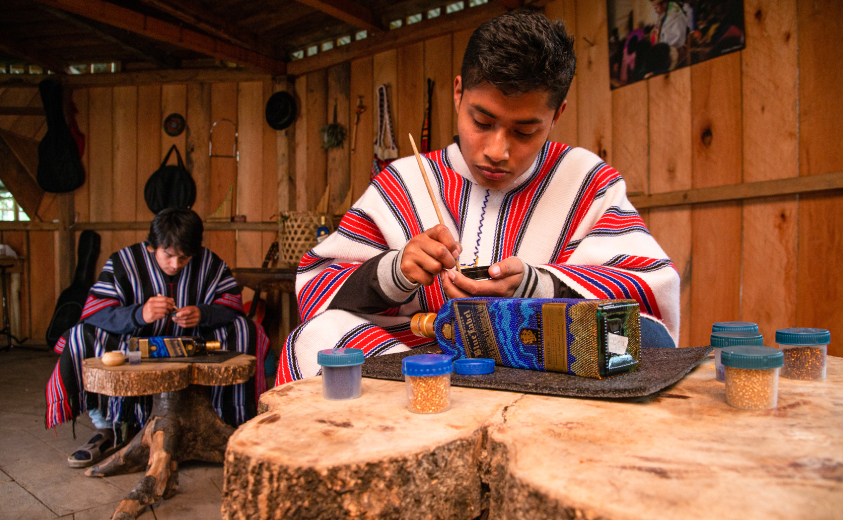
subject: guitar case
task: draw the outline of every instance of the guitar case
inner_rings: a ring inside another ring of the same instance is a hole
[[[62,335],[69,329],[77,324],[81,318],[84,305],[90,288],[94,285],[96,278],[96,265],[100,252],[100,235],[90,229],[81,232],[79,240],[77,265],[74,279],[70,286],[63,290],[57,301],[54,312],[46,333],[46,341],[53,348]]]
[[[39,83],[39,88],[45,112],[48,128],[47,132],[39,143],[38,154],[39,158],[36,179],[38,184],[44,191],[54,193],[62,193],[71,192],[83,185],[85,180],[85,173],[80,158],[79,145],[65,119],[63,106],[62,85],[56,80],[44,80]]]

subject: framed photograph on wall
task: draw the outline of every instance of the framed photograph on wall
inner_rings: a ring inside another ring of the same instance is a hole
[[[660,0],[607,0],[611,85],[612,89],[743,49],[745,44],[743,0],[692,0],[682,1]]]

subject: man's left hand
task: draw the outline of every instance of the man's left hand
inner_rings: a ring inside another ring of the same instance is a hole
[[[466,277],[454,270],[443,271],[441,275],[444,292],[448,298],[461,298],[477,296],[512,297],[522,280],[524,273],[524,267],[522,261],[515,257],[510,257],[489,267],[489,273],[493,279],[477,281]]]
[[[173,322],[183,328],[191,328],[197,326],[201,319],[201,312],[197,306],[185,306],[178,310],[172,317]]]

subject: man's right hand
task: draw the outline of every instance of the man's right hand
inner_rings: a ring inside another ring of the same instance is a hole
[[[143,318],[146,323],[151,323],[168,315],[175,309],[175,303],[172,298],[160,295],[152,297],[143,305]]]
[[[403,255],[400,267],[405,277],[412,282],[428,286],[432,284],[435,278],[444,269],[454,268],[462,250],[461,245],[453,238],[449,230],[444,225],[440,224],[412,238],[404,248]]]

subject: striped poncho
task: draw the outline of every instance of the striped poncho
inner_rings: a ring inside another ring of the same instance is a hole
[[[489,265],[513,256],[551,276],[584,298],[632,298],[639,302],[642,315],[662,323],[676,343],[679,332],[679,275],[626,196],[625,184],[620,174],[591,152],[548,141],[532,166],[503,191],[488,190],[475,182],[456,144],[425,155],[427,173],[449,231],[462,245],[460,265]],[[414,157],[396,160],[379,175],[341,221],[337,231],[305,255],[297,271],[296,290],[303,323],[289,335],[281,357],[277,384],[315,375],[320,371],[315,359],[318,350],[340,347],[360,348],[369,356],[402,351],[432,341],[411,335],[408,319],[417,312],[436,312],[446,300],[438,277],[431,286],[416,289],[411,299],[372,315],[338,310],[334,298],[361,264],[390,250],[399,250],[413,237],[439,223]],[[378,283],[388,284],[383,275]]]
[[[263,363],[269,344],[263,329],[244,316],[240,290],[227,265],[215,254],[204,248],[184,267],[173,287],[168,287],[154,257],[144,242],[127,247],[111,255],[89,295],[83,310],[81,322],[65,333],[54,347],[61,357],[48,383],[46,393],[47,406],[46,427],[52,428],[94,407],[107,410],[109,418],[116,421],[136,421],[143,425],[150,411],[151,398],[107,398],[85,392],[82,377],[82,360],[116,350],[127,352],[130,337],[169,336],[197,336],[220,341],[223,348],[257,356],[255,377],[242,384],[212,388],[212,404],[223,420],[236,426],[256,415],[258,398],[266,386]],[[117,334],[100,329],[84,321],[107,307],[139,305],[158,294],[173,297],[177,308],[200,304],[224,306],[239,311],[239,316],[229,323],[215,328],[199,326],[186,330],[165,317],[125,334]]]

